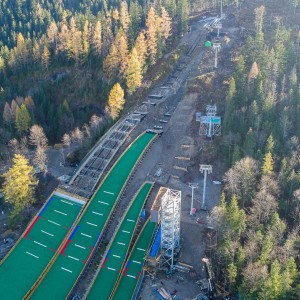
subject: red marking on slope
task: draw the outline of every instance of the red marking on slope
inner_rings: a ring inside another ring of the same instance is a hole
[[[65,244],[60,252],[60,254],[63,254],[64,256],[64,252],[70,242],[72,242],[72,240],[68,240]]]
[[[39,217],[38,215],[27,230],[23,236],[25,239],[29,233],[37,221],[38,221]]]

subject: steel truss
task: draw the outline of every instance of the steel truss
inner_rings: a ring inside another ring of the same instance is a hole
[[[174,255],[176,251],[180,246],[180,225],[181,203],[181,191],[167,189],[165,194],[162,196],[161,211],[161,248],[162,252],[161,261],[161,266],[166,267],[173,271],[174,259]]]

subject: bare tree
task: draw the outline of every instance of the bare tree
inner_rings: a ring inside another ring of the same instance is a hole
[[[27,156],[28,152],[28,141],[27,136],[26,138],[25,136],[21,138],[20,143],[20,150],[23,155]]]
[[[47,172],[47,161],[48,161],[46,153],[46,149],[40,146],[38,146],[36,150],[35,155],[33,159],[33,162],[37,168],[38,168],[46,174]]]
[[[103,120],[103,118],[99,116],[95,115],[93,115],[90,120],[90,127],[92,132],[97,135],[100,131],[102,126]]]
[[[245,289],[246,292],[250,289],[251,289],[253,294],[253,290],[255,290],[259,291],[268,276],[268,269],[266,265],[262,265],[261,263],[257,262],[253,263],[250,263],[243,269],[243,273],[242,271],[244,281],[243,285]]]
[[[90,126],[89,128],[88,124],[85,123],[83,126],[83,130],[85,134],[85,136],[90,137],[91,133]]]
[[[72,133],[71,132],[71,137],[73,141],[77,141],[81,143],[82,143],[82,141],[84,136],[83,132],[78,128],[80,127],[76,127]]]
[[[14,120],[14,116],[10,106],[6,101],[4,108],[3,114],[3,118],[6,124],[7,124],[11,127],[12,123],[13,125]]]
[[[71,144],[71,138],[69,134],[65,133],[62,138],[62,142],[64,147],[69,147]]]
[[[15,138],[14,138],[10,140],[8,144],[8,146],[13,150],[11,151],[15,154],[20,154],[20,146],[19,141]]]
[[[47,148],[48,139],[47,138],[42,127],[38,125],[33,125],[30,129],[29,140],[31,145],[32,145],[38,148],[38,147]]]
[[[242,205],[243,206],[249,204],[255,191],[256,186],[257,182],[257,177],[259,173],[259,169],[257,161],[250,157],[245,157],[239,161],[230,169],[225,174],[223,179],[225,183],[224,190],[231,196],[235,194]]]
[[[262,177],[259,187],[259,191],[255,196],[252,201],[253,206],[250,209],[251,213],[250,218],[251,223],[256,227],[260,224],[264,224],[268,222],[268,221],[273,214],[278,208],[278,203],[276,198],[279,193],[279,189],[278,182],[266,175]]]

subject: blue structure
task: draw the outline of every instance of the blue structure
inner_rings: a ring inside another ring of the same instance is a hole
[[[152,246],[150,252],[149,256],[152,257],[156,257],[157,254],[159,250],[161,242],[161,227],[159,227],[159,228],[156,235]]]

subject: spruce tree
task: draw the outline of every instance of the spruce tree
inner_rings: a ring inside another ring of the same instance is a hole
[[[21,107],[17,107],[15,125],[19,133],[23,134],[24,133],[29,129],[31,121],[31,118],[29,113],[27,109],[25,104],[22,104]]]
[[[109,95],[108,104],[110,110],[110,114],[113,119],[116,119],[119,115],[120,111],[123,109],[125,102],[124,96],[124,92],[122,88],[119,83],[116,83],[111,90]]]
[[[142,82],[142,70],[140,61],[135,48],[133,48],[131,52],[127,70],[126,71],[126,78],[127,86],[129,94],[131,94],[135,91],[137,87],[141,86]]]
[[[6,201],[13,205],[15,212],[19,213],[25,208],[27,208],[29,213],[30,205],[35,202],[34,193],[35,187],[38,183],[38,182],[34,174],[34,170],[32,166],[30,166],[28,160],[23,156],[19,154],[16,154],[13,159],[13,165],[7,172],[3,174],[4,179],[3,190],[4,196]]]

